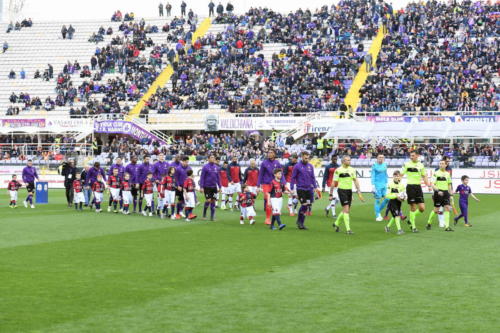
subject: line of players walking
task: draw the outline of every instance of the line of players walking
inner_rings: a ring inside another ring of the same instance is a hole
[[[281,218],[284,194],[288,195],[288,211],[290,216],[297,216],[296,223],[299,230],[307,230],[304,219],[311,214],[313,202],[320,198],[322,191],[316,179],[313,165],[309,162],[310,154],[302,151],[299,162],[297,155],[292,155],[286,165],[282,166],[271,149],[259,169],[253,159],[243,174],[236,157],[222,162],[214,155],[210,155],[206,164],[202,167],[198,187],[187,156],[178,156],[169,164],[162,153],[152,164],[148,155],[139,165],[137,157],[132,157],[126,168],[119,157],[109,169],[107,175],[98,162],[80,174],[75,173],[72,183],[72,199],[75,209],[82,210],[84,205],[101,212],[105,192],[109,192],[108,212],[139,213],[145,216],[156,215],[161,218],[179,219],[184,218],[188,221],[195,219],[194,208],[198,205],[196,193],[197,188],[205,198],[203,206],[203,216],[205,220],[210,209],[210,220],[214,222],[216,208],[240,210],[240,224],[248,220],[250,224],[255,224],[256,213],[254,205],[259,192],[263,193],[265,212],[265,223],[273,230],[281,230],[286,227]],[[434,208],[431,212],[425,229],[430,229],[434,218],[437,214],[446,231],[453,231],[450,226],[450,210],[455,210],[455,224],[463,216],[466,226],[472,226],[468,221],[468,196],[475,198],[468,184],[468,176],[462,176],[462,183],[458,188],[461,213],[459,217],[453,205],[452,194],[451,169],[447,160],[443,160],[430,181],[416,151],[412,152],[409,160],[400,170],[394,171],[392,181],[388,182],[387,169],[383,155],[378,156],[371,172],[377,222],[384,220],[381,214],[385,207],[385,218],[390,220],[384,229],[390,233],[392,225],[396,224],[397,234],[404,234],[400,221],[407,219],[402,212],[402,203],[407,200],[410,207],[408,222],[412,232],[417,233],[416,217],[425,210],[421,181],[433,192]],[[350,156],[343,156],[341,165],[337,165],[337,157],[333,156],[330,164],[325,167],[322,185],[323,192],[329,187],[329,201],[325,210],[327,217],[331,211],[335,221],[332,226],[339,233],[343,221],[347,234],[353,234],[350,223],[350,213],[354,186],[360,201],[364,202],[356,170],[350,166]],[[33,200],[34,181],[40,178],[30,160],[23,170],[23,180],[29,193],[23,204],[34,209]],[[8,188],[11,198],[10,207],[17,208],[17,191],[22,185],[14,174]],[[336,215],[337,202],[342,206],[340,213]],[[407,186],[403,185],[402,178],[406,174]]]

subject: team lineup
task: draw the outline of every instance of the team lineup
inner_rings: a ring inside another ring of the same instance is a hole
[[[327,217],[331,214],[334,219],[333,227],[336,232],[340,232],[343,225],[347,234],[352,234],[350,215],[354,187],[360,201],[364,201],[356,171],[350,164],[350,156],[343,156],[339,166],[336,156],[332,156],[331,163],[325,167],[321,188],[315,177],[314,167],[310,162],[310,153],[305,151],[298,155],[290,155],[288,164],[282,165],[276,157],[275,151],[270,150],[258,169],[255,159],[243,172],[235,156],[228,163],[211,154],[203,168],[197,185],[187,156],[178,156],[169,164],[162,153],[152,163],[147,155],[139,165],[137,156],[133,156],[126,167],[118,157],[107,172],[96,162],[79,173],[74,171],[65,175],[65,183],[70,185],[67,195],[68,204],[81,211],[86,205],[100,214],[106,193],[109,193],[107,212],[128,214],[137,213],[146,216],[156,215],[161,218],[193,220],[197,218],[194,209],[201,203],[197,201],[196,191],[202,193],[204,198],[202,218],[215,222],[216,208],[240,211],[239,223],[255,225],[257,216],[255,202],[259,193],[263,194],[265,217],[264,223],[272,230],[282,230],[287,226],[281,219],[284,198],[286,194],[289,217],[296,217],[297,229],[307,230],[306,217],[311,215],[313,203],[325,192],[329,192],[328,205],[324,208]],[[412,233],[417,233],[417,217],[425,211],[424,195],[421,182],[431,191],[434,204],[426,222],[425,229],[430,230],[436,215],[445,231],[453,231],[450,225],[450,213],[455,212],[454,225],[463,217],[466,227],[470,227],[468,202],[469,196],[478,201],[468,184],[468,176],[461,176],[461,183],[454,192],[452,185],[451,168],[447,159],[443,159],[430,180],[417,152],[411,152],[409,161],[399,170],[394,171],[390,182],[384,156],[380,154],[371,169],[372,192],[375,200],[374,205],[375,220],[379,222],[388,220],[384,227],[385,232],[390,232],[394,224],[398,235],[404,234],[401,222],[407,219]],[[40,178],[31,160],[22,171],[22,181],[28,192],[23,206],[34,208],[33,199],[35,183]],[[13,175],[8,187],[11,208],[17,208],[18,192],[23,184],[17,180],[17,175]],[[456,192],[459,196],[460,215],[455,208],[453,196]],[[402,204],[406,201],[409,206],[408,217],[403,214]],[[337,205],[342,207],[337,215]],[[406,186],[402,181],[406,175]]]

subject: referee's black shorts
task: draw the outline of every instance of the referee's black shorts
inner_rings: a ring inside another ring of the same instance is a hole
[[[397,217],[401,215],[401,206],[402,202],[400,200],[396,199],[391,199],[388,204],[388,208],[390,212],[393,217]]]
[[[424,197],[421,185],[419,184],[408,184],[406,187],[407,196],[408,196],[407,202],[410,204],[419,204],[424,203]]]
[[[433,195],[434,207],[440,207],[449,206],[450,204],[450,193],[447,191],[441,191],[443,195],[441,197],[438,193],[440,192],[436,191],[435,191]]]
[[[312,190],[307,190],[297,189],[297,195],[298,199],[302,206],[303,205],[309,205],[313,203],[314,199],[314,194]]]
[[[33,192],[35,188],[35,183],[33,182],[28,182],[26,186],[27,192]]]
[[[216,187],[205,187],[203,188],[205,199],[207,200],[211,200],[216,198],[216,193],[217,195],[218,191]]]
[[[351,206],[352,202],[352,190],[348,189],[338,189],[338,195],[341,206],[347,206],[345,205]]]

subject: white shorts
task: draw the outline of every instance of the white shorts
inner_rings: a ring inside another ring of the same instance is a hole
[[[291,194],[288,196],[292,195],[290,196],[296,196],[297,194],[296,187],[292,192],[291,187],[291,183],[286,183],[286,187],[290,190]]]
[[[256,214],[255,210],[253,206],[249,207],[242,207],[241,210],[241,216],[243,216],[243,218],[255,217],[256,215]]]
[[[10,200],[13,201],[17,201],[18,195],[18,191],[9,191],[10,196]]]
[[[241,193],[242,191],[241,187],[241,183],[238,182],[238,183],[231,184],[230,187],[231,194],[236,193]]]
[[[133,197],[131,191],[123,191],[122,193],[123,199],[123,203],[127,205],[129,205],[133,203]]]
[[[233,193],[229,191],[232,189],[231,188],[230,186],[226,187],[222,187],[222,194],[224,194],[229,195]]]
[[[121,199],[120,196],[120,189],[114,188],[110,188],[110,193],[113,200],[118,201]]]
[[[283,202],[283,198],[282,197],[280,198],[271,198],[270,201],[271,201],[272,213],[274,215],[281,214],[282,206]]]
[[[96,202],[97,203],[101,203],[103,200],[103,193],[101,192],[94,192],[94,198]]]
[[[257,191],[258,187],[254,186],[247,186],[250,192],[256,195],[257,195]]]
[[[185,207],[189,208],[193,208],[196,206],[195,193],[193,192],[188,192],[184,194],[185,206]]]
[[[176,192],[174,191],[165,190],[165,204],[171,205],[175,204]]]
[[[149,194],[144,194],[144,198],[146,202],[146,204],[148,207],[152,207],[153,201],[153,193]]]
[[[85,202],[85,199],[83,191],[79,192],[74,192],[74,198],[73,202],[76,204]]]
[[[165,198],[160,196],[159,194],[157,198],[158,208],[162,209],[160,208],[163,208],[165,202]]]

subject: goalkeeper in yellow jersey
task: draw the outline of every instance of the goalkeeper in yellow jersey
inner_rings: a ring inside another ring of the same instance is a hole
[[[434,203],[434,208],[431,212],[429,216],[426,228],[428,230],[430,230],[433,219],[438,213],[440,208],[443,207],[444,211],[443,215],[444,217],[445,231],[453,231],[450,226],[451,197],[453,194],[452,180],[450,175],[446,168],[446,161],[441,160],[439,164],[439,170],[435,172],[432,178],[432,187],[434,191],[433,199]]]
[[[390,232],[390,228],[394,222],[397,228],[397,234],[400,235],[405,234],[401,227],[401,210],[402,202],[406,199],[405,186],[403,185],[401,180],[402,176],[400,171],[394,171],[393,175],[393,179],[388,185],[388,192],[385,198],[390,200],[388,204],[388,209],[391,213],[392,217],[388,223],[385,227],[385,232]]]

